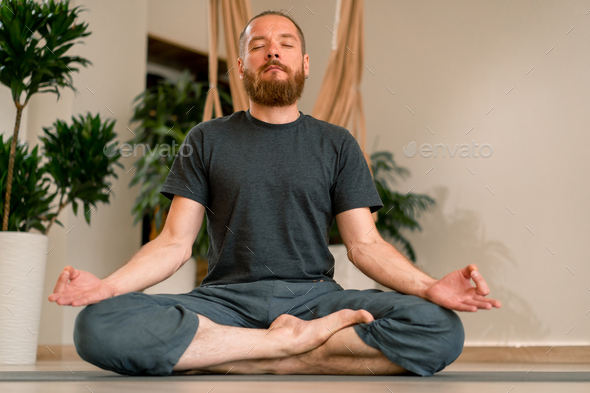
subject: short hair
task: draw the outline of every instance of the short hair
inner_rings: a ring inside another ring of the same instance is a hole
[[[302,56],[306,53],[305,39],[302,31],[298,24],[295,21],[295,20],[286,14],[280,11],[275,11],[267,10],[257,15],[250,19],[242,31],[239,38],[239,56],[243,59],[246,53],[245,52],[246,39],[245,32],[249,25],[256,19],[264,16],[271,15],[275,15],[284,17],[290,20],[294,25],[296,27],[301,44]]]

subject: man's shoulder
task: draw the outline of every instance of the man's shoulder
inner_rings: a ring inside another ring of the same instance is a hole
[[[354,138],[347,128],[322,120],[316,118],[310,115],[306,115],[306,118],[308,126],[319,132],[323,135],[331,139],[340,143],[344,142],[348,138]]]
[[[231,114],[201,122],[195,126],[205,131],[213,129],[217,129],[225,127],[230,123],[242,122],[245,118],[245,111],[241,111],[235,112]]]
[[[316,118],[311,115],[304,115],[306,116],[306,120],[312,125],[327,131],[330,131],[336,133],[340,133],[345,132],[349,133],[349,131],[345,128],[335,124],[322,120]]]
[[[216,135],[220,131],[234,128],[238,123],[243,122],[245,115],[245,111],[239,111],[228,115],[200,122],[191,128],[187,133],[186,137],[192,139],[196,138],[199,139],[204,137],[204,135]]]

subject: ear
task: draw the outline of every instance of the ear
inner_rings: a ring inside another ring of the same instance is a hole
[[[237,69],[238,67],[238,72],[240,79],[243,79],[244,70],[244,66],[243,62],[241,58],[238,58],[237,60],[238,64]]]

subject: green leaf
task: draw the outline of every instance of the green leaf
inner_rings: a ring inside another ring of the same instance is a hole
[[[34,228],[44,233],[45,227],[41,217],[50,215],[51,204],[56,194],[49,193],[50,181],[44,168],[41,164],[42,156],[38,154],[37,146],[29,152],[27,143],[18,142],[14,158],[14,170],[9,217],[9,231],[27,231]],[[12,137],[4,143],[2,134],[0,134],[0,186],[0,206],[3,206],[6,190],[6,182]],[[4,209],[0,209],[0,221],[2,221]]]
[[[42,3],[32,0],[20,0],[16,1],[3,1],[0,14],[0,82],[12,89],[13,101],[21,103],[22,92],[26,94],[25,105],[36,92],[53,92],[60,96],[59,87],[68,87],[74,90],[71,73],[79,70],[73,65],[78,64],[85,66],[91,64],[88,60],[78,57],[64,56],[74,44],[79,43],[78,39],[90,35],[87,31],[88,24],[76,24],[76,19],[80,11],[79,7],[69,9],[69,1],[57,2],[53,0]],[[41,44],[39,39],[33,36],[35,32],[44,39],[45,45]]]
[[[54,122],[52,127],[43,127],[44,134],[39,138],[42,142],[47,161],[44,167],[66,199],[72,203],[72,207],[76,216],[79,202],[83,204],[85,221],[89,224],[91,215],[90,208],[99,202],[108,203],[115,193],[111,188],[110,177],[117,178],[115,171],[115,166],[123,167],[118,161],[122,157],[118,154],[104,154],[111,151],[108,147],[116,137],[114,130],[115,121],[110,119],[101,120],[100,114],[94,116],[87,112],[86,116],[73,116],[71,126],[58,119]]]

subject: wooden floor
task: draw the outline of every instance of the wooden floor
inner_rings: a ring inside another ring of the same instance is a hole
[[[153,381],[132,381],[128,379],[119,382],[111,381],[106,382],[96,381],[12,382],[0,382],[0,392],[5,393],[13,392],[24,393],[32,392],[87,393],[140,391],[138,392],[164,392],[168,393],[181,392],[199,393],[242,392],[275,392],[285,393],[306,391],[305,393],[320,392],[324,393],[373,392],[391,393],[396,392],[423,392],[516,393],[530,392],[539,393],[551,392],[584,393],[590,392],[590,382],[571,382],[565,381],[539,382],[526,382],[521,379],[517,382],[498,381],[494,382],[443,382],[429,378],[419,378],[398,380],[390,376],[386,382],[381,377],[371,382],[371,377],[359,378],[355,381],[339,381],[337,376],[327,381],[314,381],[306,380],[307,376],[297,376],[298,381],[213,381],[200,381],[196,380],[186,381],[155,377]],[[455,363],[438,374],[469,371],[472,372],[521,372],[527,376],[526,372],[590,372],[590,364],[559,364]],[[94,365],[81,361],[39,361],[36,365],[22,366],[0,365],[0,372],[21,371],[68,371],[72,372],[98,370]]]

